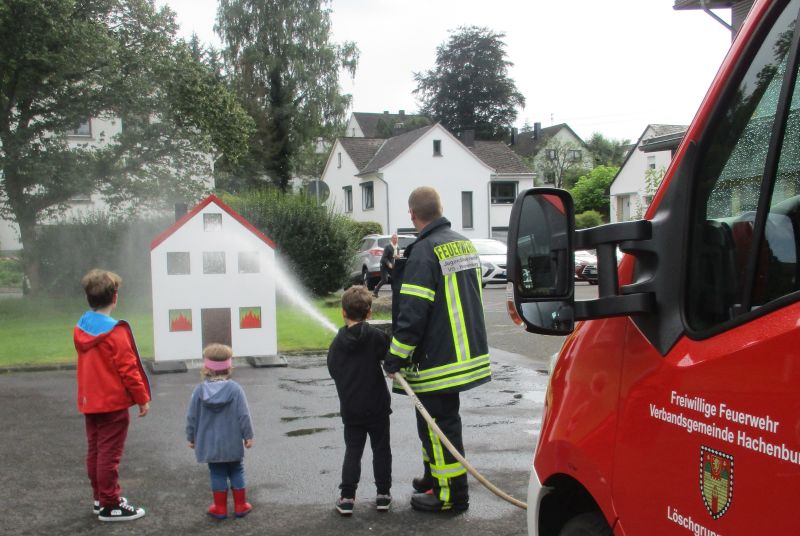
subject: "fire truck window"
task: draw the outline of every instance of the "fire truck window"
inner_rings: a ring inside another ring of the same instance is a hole
[[[766,160],[791,43],[800,0],[789,2],[763,42],[735,91],[713,127],[703,136],[694,189],[689,245],[689,264],[686,301],[686,316],[690,327],[697,331],[706,330],[733,319],[747,291],[745,277],[753,239],[753,227]],[[785,291],[786,282],[776,282],[788,269],[786,264],[796,267],[796,221],[783,212],[777,212],[768,220],[766,243],[773,241],[783,260],[770,262],[772,253],[764,250],[765,260],[758,263],[764,272],[759,277],[766,280],[769,273],[772,287],[763,283],[760,293],[761,301]],[[799,124],[797,117],[792,117],[784,144],[787,150],[783,174],[788,178],[778,184],[797,184],[800,170]],[[775,207],[782,201],[795,196],[791,186],[776,200]]]
[[[758,306],[796,291],[800,289],[800,282],[798,276],[798,245],[800,245],[800,85],[796,83],[790,104],[790,110],[779,157],[777,174],[770,203],[770,207],[765,230],[765,239],[760,248],[758,259],[758,266],[753,291],[753,305]]]

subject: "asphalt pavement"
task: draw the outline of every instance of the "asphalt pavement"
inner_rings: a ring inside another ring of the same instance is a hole
[[[435,514],[415,512],[410,507],[411,479],[422,472],[413,406],[406,396],[392,396],[393,504],[388,514],[375,511],[370,448],[366,448],[354,516],[342,519],[334,510],[344,446],[336,392],[322,356],[288,356],[288,367],[256,369],[245,366],[236,369],[233,377],[245,387],[257,438],[244,459],[249,498],[255,509],[246,518],[215,521],[204,514],[211,499],[206,465],[197,463],[183,436],[185,412],[193,386],[200,381],[199,371],[151,376],[154,399],[148,417],[132,419],[121,469],[122,494],[148,511],[144,518],[128,523],[101,523],[91,513],[91,490],[84,471],[85,439],[82,416],[76,411],[74,371],[14,372],[0,375],[0,460],[0,503],[3,513],[0,531],[4,534],[268,534],[272,535],[405,534],[442,534],[513,536],[526,534],[525,512],[499,499],[470,477],[470,509],[462,514]],[[504,308],[504,289],[486,289],[485,303],[494,381],[462,394],[462,417],[467,458],[488,480],[524,502],[532,457],[539,431],[545,390],[547,357],[560,345],[560,340],[533,336],[510,324]]]

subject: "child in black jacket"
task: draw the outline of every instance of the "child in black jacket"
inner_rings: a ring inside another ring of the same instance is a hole
[[[378,511],[387,511],[391,502],[390,490],[391,484],[390,409],[390,396],[380,363],[389,348],[389,336],[365,322],[371,316],[371,295],[365,287],[353,286],[344,292],[342,299],[342,312],[345,323],[334,339],[328,351],[327,362],[329,372],[335,383],[340,402],[341,417],[344,425],[345,455],[342,469],[341,494],[336,503],[336,510],[343,515],[352,515],[361,469],[361,459],[368,434],[373,453],[373,471],[377,489],[376,506]]]

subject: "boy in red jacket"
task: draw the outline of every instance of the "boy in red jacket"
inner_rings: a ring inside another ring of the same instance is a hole
[[[129,423],[129,406],[138,405],[140,418],[149,412],[150,386],[135,344],[130,326],[127,322],[114,320],[110,315],[116,306],[121,278],[113,272],[95,269],[87,273],[81,280],[91,311],[85,312],[74,329],[74,343],[78,354],[77,369],[77,403],[79,411],[84,414],[88,448],[86,464],[94,495],[94,512],[101,521],[130,521],[146,515],[144,509],[135,507],[120,495],[118,468],[123,451]]]

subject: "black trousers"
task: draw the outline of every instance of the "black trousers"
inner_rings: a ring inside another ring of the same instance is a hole
[[[354,498],[360,478],[361,468],[361,460],[367,437],[369,435],[373,456],[373,473],[378,494],[389,494],[391,483],[391,474],[392,458],[390,442],[390,422],[388,414],[386,417],[373,422],[361,425],[344,425],[345,455],[342,470],[342,478],[340,486],[342,498]]]
[[[388,282],[389,272],[387,268],[381,265],[381,278],[374,288],[373,291],[374,294],[377,295],[379,290],[382,286]]]
[[[420,413],[416,410],[417,427],[423,450],[423,460],[425,467],[425,478],[432,480],[434,494],[444,503],[468,502],[468,486],[466,470],[451,454],[429,426]],[[447,438],[456,448],[459,453],[464,457],[464,450],[462,438],[462,425],[459,412],[460,408],[460,393],[449,393],[447,394],[419,394],[418,398]]]

